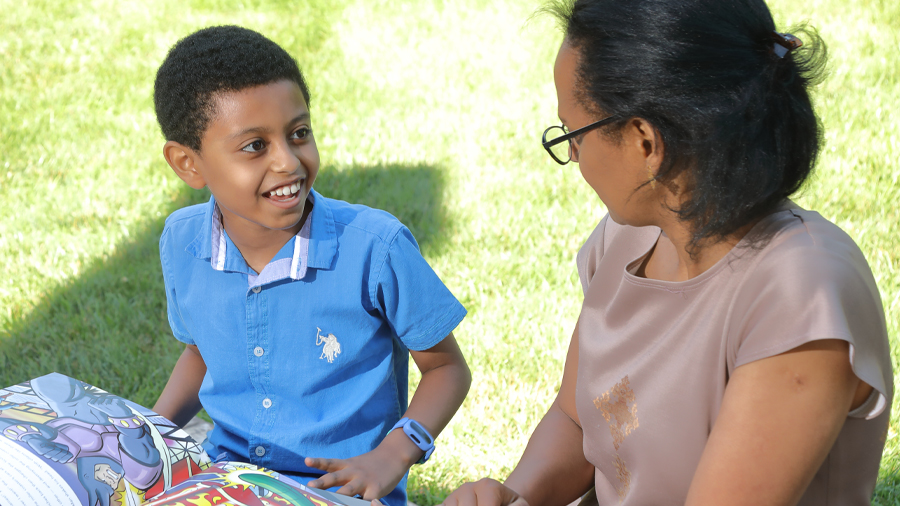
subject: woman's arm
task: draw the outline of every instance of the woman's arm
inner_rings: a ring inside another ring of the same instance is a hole
[[[444,506],[496,506],[509,505],[518,506],[524,503],[534,506],[566,505],[584,494],[593,485],[594,467],[585,459],[583,451],[583,434],[577,415],[575,401],[575,390],[578,362],[577,325],[570,343],[561,384],[557,397],[533,433],[523,455],[515,469],[503,484],[491,479],[483,479],[478,482],[465,484],[449,496],[444,502]]]
[[[162,393],[154,406],[153,411],[167,418],[180,427],[184,427],[202,408],[198,395],[201,384],[207,369],[203,359],[195,345],[187,345],[179,358]]]
[[[725,505],[794,505],[801,497],[836,440],[850,409],[861,404],[871,391],[871,387],[857,378],[851,369],[848,342],[832,339],[810,342],[783,354],[742,365],[735,370],[726,388],[721,408],[689,490],[686,506]]]

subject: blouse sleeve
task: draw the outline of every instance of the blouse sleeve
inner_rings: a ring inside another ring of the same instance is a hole
[[[868,403],[869,409],[850,415],[870,419],[876,417],[887,407],[893,394],[890,355],[884,314],[880,296],[869,266],[856,244],[842,230],[822,219],[808,222],[798,213],[791,213],[792,218],[802,220],[803,225],[771,240],[779,242],[761,255],[739,291],[731,320],[735,327],[730,335],[739,336],[729,344],[729,374],[735,368],[750,362],[780,354],[812,341],[826,339],[839,339],[850,343],[849,359],[854,373],[878,392],[878,400]]]
[[[576,259],[577,270],[584,294],[586,294],[591,281],[596,271],[597,266],[603,256],[606,240],[607,224],[610,222],[608,213],[599,223],[592,232],[577,254]]]

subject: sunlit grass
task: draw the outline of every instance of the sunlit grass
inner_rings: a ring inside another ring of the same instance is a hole
[[[463,408],[441,437],[434,460],[412,470],[411,499],[431,505],[464,480],[486,476],[503,477],[515,464],[530,433],[556,392],[566,348],[581,301],[573,257],[604,211],[573,165],[562,167],[550,161],[537,142],[542,129],[557,120],[551,69],[560,35],[548,19],[525,23],[540,3],[529,1],[364,1],[325,2],[225,1],[95,2],[72,3],[0,0],[0,225],[0,377],[4,386],[57,369],[152,406],[180,349],[166,325],[155,242],[164,217],[175,207],[197,200],[171,172],[160,155],[162,141],[152,113],[152,80],[169,45],[194,30],[211,24],[238,23],[265,33],[297,57],[313,90],[312,112],[325,170],[322,187],[393,208],[424,235],[423,253],[470,312],[456,333],[475,375],[472,390]],[[900,251],[895,232],[900,219],[900,128],[895,110],[900,98],[900,3],[889,1],[820,0],[802,3],[773,1],[778,19],[788,25],[809,19],[831,47],[831,74],[816,97],[828,134],[816,176],[797,200],[839,224],[861,245],[881,289],[892,342],[898,340],[900,301]],[[421,184],[430,184],[443,210],[437,218],[402,213],[410,194],[373,176],[366,187],[348,189],[347,181],[386,167],[421,169]],[[876,503],[900,503],[900,425],[892,418]]]

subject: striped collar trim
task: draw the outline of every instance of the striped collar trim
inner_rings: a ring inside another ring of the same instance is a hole
[[[262,285],[288,277],[294,280],[299,280],[306,276],[309,256],[309,248],[311,232],[312,212],[310,212],[302,228],[294,237],[294,246],[289,266],[286,258],[270,262],[259,275],[248,274],[248,283],[250,288]],[[215,203],[211,217],[210,242],[211,249],[210,260],[211,267],[217,271],[225,271],[227,243],[220,210]],[[315,206],[315,196],[311,191],[307,199]]]

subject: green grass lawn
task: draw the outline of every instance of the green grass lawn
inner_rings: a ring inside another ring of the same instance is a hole
[[[51,2],[0,0],[0,253],[0,384],[7,385],[52,371],[68,374],[152,406],[181,348],[168,331],[156,243],[165,217],[174,209],[207,198],[178,181],[161,156],[162,139],[152,112],[152,81],[165,52],[179,38],[208,24],[242,24],[270,36],[298,59],[311,86],[313,119],[324,167],[316,188],[328,195],[388,209],[407,223],[421,242],[424,255],[470,312],[456,333],[475,375],[472,389],[461,411],[441,436],[435,459],[411,473],[411,500],[432,505],[465,480],[506,475],[516,463],[534,426],[553,398],[581,299],[573,256],[605,210],[573,165],[554,164],[537,142],[543,129],[557,120],[551,67],[561,36],[548,18],[527,22],[539,0],[382,0],[332,1],[200,0]],[[858,242],[870,262],[881,291],[897,366],[897,340],[900,336],[900,246],[895,238],[900,216],[900,129],[896,108],[900,98],[900,3],[893,0],[817,0],[802,3],[777,0],[772,3],[781,26],[809,20],[830,44],[832,72],[815,97],[828,134],[816,176],[796,200],[839,224]],[[895,405],[874,504],[900,504],[900,433]]]

